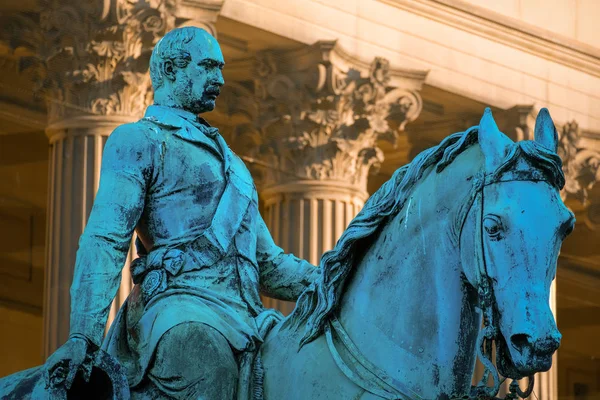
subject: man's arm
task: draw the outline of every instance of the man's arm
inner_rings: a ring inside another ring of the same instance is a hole
[[[260,275],[260,286],[261,292],[270,297],[277,299],[289,301],[295,301],[300,295],[317,277],[321,273],[320,269],[306,261],[298,258],[291,254],[287,254],[279,247],[275,244],[269,231],[261,216],[257,215],[257,260],[259,265]]]
[[[70,337],[83,336],[98,347],[101,343],[109,308],[119,286],[122,268],[125,262],[133,232],[143,210],[147,186],[152,178],[152,157],[153,147],[142,127],[138,125],[129,124],[117,128],[108,138],[104,150],[102,162],[100,184],[88,222],[80,239],[71,291],[71,310]]]

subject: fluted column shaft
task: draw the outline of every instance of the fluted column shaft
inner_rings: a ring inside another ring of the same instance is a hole
[[[46,130],[50,141],[49,190],[47,209],[48,210],[46,252],[46,268],[44,322],[44,352],[46,357],[65,341],[69,333],[70,299],[69,291],[71,286],[79,238],[85,228],[99,183],[103,148],[107,138],[118,125],[132,121],[133,118],[100,116],[93,116],[68,119],[52,124]],[[131,290],[130,280],[124,279],[125,286],[121,291]]]
[[[321,255],[326,251],[331,250],[349,223],[360,210],[368,197],[368,193],[364,191],[358,191],[346,182],[306,180],[300,180],[270,187],[264,190],[261,194],[264,204],[264,219],[276,243],[287,251],[318,266]],[[266,298],[263,298],[266,307],[275,308],[287,314],[293,309],[293,303]]]
[[[552,357],[552,366],[550,370],[546,372],[536,374],[534,389],[535,395],[530,396],[530,399],[543,400],[553,400],[558,398],[558,368],[557,361],[559,349]],[[557,311],[557,296],[556,279],[552,283],[550,291],[550,306],[556,320],[558,320]]]

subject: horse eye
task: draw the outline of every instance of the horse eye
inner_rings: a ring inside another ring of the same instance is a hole
[[[488,216],[484,218],[483,224],[484,228],[488,234],[490,236],[494,238],[498,237],[502,230],[502,226],[499,218],[495,216]]]

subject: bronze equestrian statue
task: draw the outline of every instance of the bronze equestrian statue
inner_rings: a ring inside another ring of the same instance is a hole
[[[97,398],[247,400],[444,399],[495,398],[503,375],[516,381],[529,376],[529,388],[523,391],[513,382],[510,398],[529,396],[534,373],[548,370],[561,338],[548,302],[560,246],[574,226],[574,217],[558,195],[565,182],[557,149],[557,132],[546,108],[539,111],[533,141],[514,142],[500,132],[488,108],[478,126],[451,135],[398,170],[369,200],[317,268],[277,248],[258,212],[257,193],[245,164],[231,152],[218,132],[197,115],[212,110],[223,82],[223,58],[217,41],[199,28],[183,28],[169,32],[153,50],[150,69],[156,100],[140,121],[117,128],[106,142],[99,190],[78,251],[72,290],[71,338],[48,359],[46,365],[0,379],[0,394],[8,399],[73,397],[76,393],[97,394]],[[104,326],[134,230],[139,257],[131,266],[135,286],[103,341]],[[276,298],[299,301],[289,318],[262,307],[259,291]],[[485,378],[478,386],[470,386],[477,355],[486,367]],[[494,342],[497,350],[495,366],[490,359]]]

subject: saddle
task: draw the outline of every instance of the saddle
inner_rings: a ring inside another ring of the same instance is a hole
[[[242,353],[239,359],[239,377],[237,395],[237,400],[264,400],[263,382],[264,376],[264,371],[260,353],[262,349],[258,345],[255,350]],[[278,324],[285,317],[278,310],[272,309],[266,309],[256,317],[256,323],[261,337],[265,338],[274,326]]]

